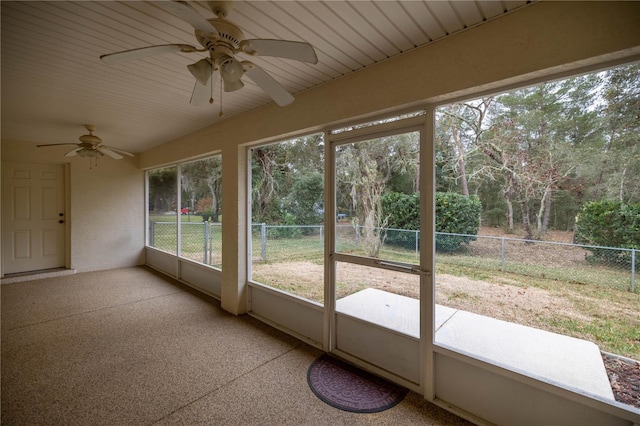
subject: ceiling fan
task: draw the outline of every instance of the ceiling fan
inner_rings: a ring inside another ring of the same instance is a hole
[[[89,132],[89,134],[80,136],[79,139],[80,143],[69,143],[47,144],[37,145],[37,147],[57,146],[68,145],[76,145],[76,148],[73,149],[65,154],[65,157],[71,157],[76,156],[92,158],[96,160],[105,155],[115,159],[121,159],[123,158],[122,154],[133,157],[134,154],[109,146],[102,144],[102,139],[92,134],[96,130],[96,126],[87,124],[84,126]]]
[[[196,82],[190,102],[195,105],[213,103],[213,92],[216,81],[215,74],[220,73],[225,93],[241,89],[244,85],[241,79],[245,75],[264,91],[280,106],[286,106],[294,101],[294,97],[279,83],[259,66],[247,60],[240,60],[235,56],[242,53],[251,56],[269,56],[295,60],[315,64],[318,60],[313,47],[305,42],[268,39],[246,39],[241,29],[226,18],[232,7],[232,1],[208,1],[208,5],[217,18],[206,19],[186,1],[165,1],[156,3],[193,26],[195,30],[195,36],[202,48],[197,48],[187,44],[172,44],[151,46],[103,55],[99,58],[105,63],[112,64],[164,53],[178,53],[208,52],[209,56],[189,65],[188,69],[195,78]]]

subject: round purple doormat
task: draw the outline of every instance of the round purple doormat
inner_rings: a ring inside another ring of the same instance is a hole
[[[336,408],[351,412],[364,413],[371,413],[386,410],[398,404],[406,395],[408,390],[400,386],[350,365],[333,357],[323,354],[314,361],[309,368],[307,376],[310,388],[322,401]]]

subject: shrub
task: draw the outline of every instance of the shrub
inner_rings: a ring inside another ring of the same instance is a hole
[[[436,192],[436,232],[473,235],[476,235],[480,225],[480,215],[482,206],[479,200],[476,196],[465,196],[461,194],[449,192]],[[474,237],[469,237],[453,235],[436,235],[436,250],[447,252],[459,249],[462,243],[467,243],[477,239]]]
[[[467,197],[460,194],[449,192],[436,192],[436,232],[476,235],[480,224],[481,204],[477,196]],[[419,194],[388,193],[383,196],[383,214],[389,218],[387,227],[408,230],[418,230],[420,221],[419,210]],[[460,248],[460,244],[475,240],[475,237],[467,237],[447,235],[436,235],[436,249],[442,251],[454,251]],[[386,243],[409,248],[415,248],[415,237],[412,233],[394,232],[388,232]]]
[[[640,203],[630,204],[625,204],[615,201],[595,201],[585,204],[576,219],[576,231],[575,238],[578,243],[588,245],[607,247],[633,249],[640,249]],[[592,253],[592,257],[587,260],[627,265],[631,263],[631,253],[627,251],[621,251],[593,248],[586,248]]]
[[[212,220],[212,211],[210,210],[204,210],[206,211],[202,211],[201,215],[204,222],[209,221],[211,218]]]
[[[420,218],[419,213],[419,193],[409,194],[391,192],[382,196],[382,209],[383,217],[388,217],[387,227],[392,228],[406,230],[419,230]],[[386,243],[392,245],[398,246],[411,249],[415,249],[415,235],[407,232],[387,232]]]
[[[271,227],[267,228],[267,233],[266,237],[269,239],[277,239],[296,238],[301,235],[301,228],[297,226],[297,222],[296,217],[290,214],[285,214],[284,226],[279,226]]]

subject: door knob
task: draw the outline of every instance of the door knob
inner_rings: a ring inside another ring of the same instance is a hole
[[[59,223],[62,224],[64,223],[64,220],[59,220]]]

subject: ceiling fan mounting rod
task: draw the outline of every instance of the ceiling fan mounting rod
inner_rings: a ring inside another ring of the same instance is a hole
[[[209,1],[208,3],[209,7],[214,14],[219,18],[225,18],[233,7],[233,0],[219,0],[217,1]]]

